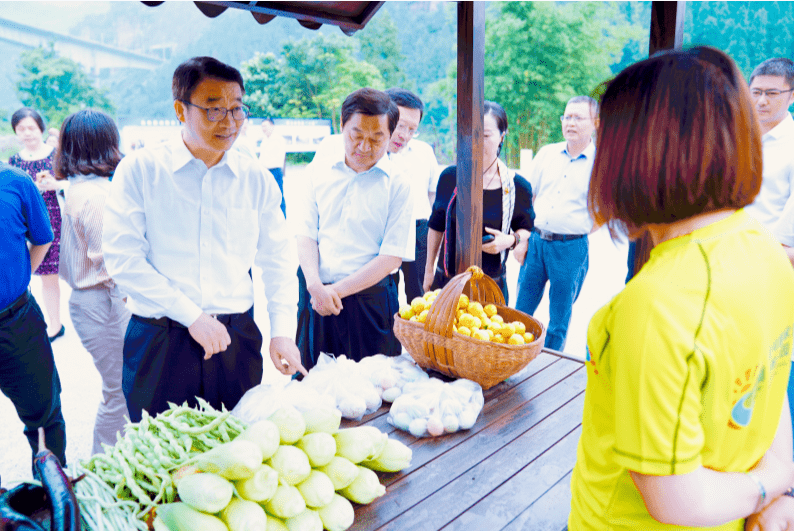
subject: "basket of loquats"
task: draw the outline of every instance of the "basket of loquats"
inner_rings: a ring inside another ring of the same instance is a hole
[[[443,289],[428,292],[422,297],[417,297],[408,305],[402,306],[395,318],[394,331],[397,338],[419,366],[457,378],[464,378],[477,382],[486,390],[521,370],[538,355],[543,347],[546,331],[542,323],[532,317],[505,305],[504,297],[498,285],[479,268],[473,266],[451,279]]]

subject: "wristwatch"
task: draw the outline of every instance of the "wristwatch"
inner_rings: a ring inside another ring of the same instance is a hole
[[[511,251],[514,250],[520,243],[521,239],[520,238],[520,234],[516,232],[512,232],[512,236],[513,235],[515,240],[513,245],[507,250]]]
[[[783,493],[784,496],[788,496],[794,498],[794,487],[790,487],[788,490]]]

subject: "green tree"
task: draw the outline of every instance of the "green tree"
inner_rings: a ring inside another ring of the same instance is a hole
[[[245,103],[249,105],[254,116],[274,116],[294,118],[320,118],[331,119],[334,128],[338,127],[341,107],[345,97],[356,89],[367,86],[379,89],[384,89],[383,78],[377,68],[368,62],[355,60],[356,41],[342,36],[317,34],[314,38],[285,43],[279,57],[269,54],[258,54],[242,64],[241,69],[247,88]]]
[[[354,37],[359,41],[359,59],[370,63],[379,70],[387,87],[400,87],[410,89],[415,89],[415,82],[411,82],[409,87],[407,78],[401,69],[406,57],[401,52],[402,45],[399,40],[399,31],[388,12],[384,12],[382,15],[374,17],[363,30],[356,33]]]
[[[537,149],[547,143],[562,140],[559,118],[568,99],[575,95],[590,94],[597,85],[613,75],[609,66],[621,60],[626,42],[640,39],[641,30],[627,21],[615,3],[586,2],[562,4],[539,2],[505,2],[497,5],[489,18],[486,33],[485,62],[485,98],[499,102],[504,106],[510,120],[511,133],[505,147],[510,164],[518,163],[519,148]]]
[[[51,44],[49,48],[41,47],[21,52],[18,72],[20,77],[17,83],[17,94],[22,104],[36,109],[44,115],[50,124],[60,124],[69,114],[88,107],[100,109],[113,115],[114,109],[104,90],[96,88],[80,65],[70,59],[59,56]]]

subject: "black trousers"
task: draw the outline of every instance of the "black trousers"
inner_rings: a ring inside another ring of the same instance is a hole
[[[14,311],[9,312],[0,319],[0,391],[11,400],[21,421],[25,425],[24,432],[34,456],[38,451],[38,427],[44,427],[46,444],[65,467],[67,463],[65,453],[66,442],[65,423],[62,413],[60,397],[61,386],[50,343],[46,331],[46,324],[40,308],[33,297],[26,293],[27,300],[19,303]]]
[[[296,342],[301,352],[302,363],[307,370],[315,365],[321,352],[337,355],[344,355],[359,362],[364,357],[380,353],[390,356],[398,356],[402,348],[393,331],[394,317],[398,310],[398,300],[397,287],[390,274],[374,286],[355,294],[342,299],[343,309],[339,315],[321,316],[312,309],[304,275],[299,267],[298,273],[299,285],[298,327]]]
[[[232,342],[226,350],[214,355],[208,360],[204,360],[204,350],[190,335],[187,328],[169,318],[149,319],[133,315],[128,326],[124,341],[122,385],[131,420],[138,423],[144,409],[153,416],[168,409],[168,402],[181,404],[186,401],[191,406],[197,406],[196,397],[201,397],[218,410],[222,405],[231,410],[248,390],[261,383],[263,372],[263,359],[261,353],[263,338],[253,319],[253,314],[250,310],[246,313],[219,316],[218,320],[226,325]]]
[[[425,219],[416,221],[416,235],[415,260],[411,262],[403,261],[400,268],[403,273],[404,288],[407,301],[409,304],[414,298],[423,296],[423,285],[427,256],[427,248],[428,220]]]

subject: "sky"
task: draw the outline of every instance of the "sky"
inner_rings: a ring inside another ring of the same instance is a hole
[[[87,15],[104,13],[109,10],[109,1],[77,1],[69,2],[33,1],[0,1],[0,17],[31,26],[61,33],[68,33],[69,29]]]

